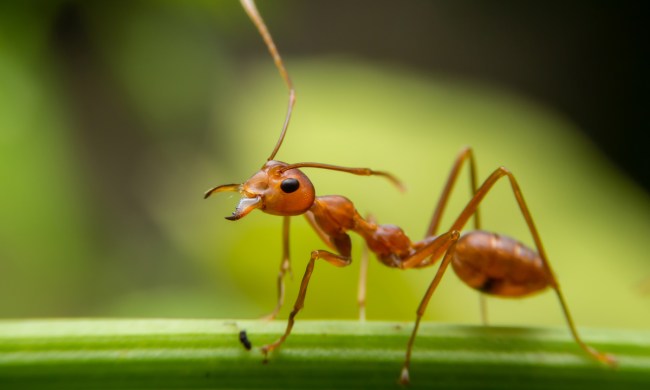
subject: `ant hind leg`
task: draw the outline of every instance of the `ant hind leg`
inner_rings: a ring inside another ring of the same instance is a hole
[[[548,283],[555,291],[560,303],[566,321],[572,335],[577,344],[587,353],[598,361],[612,366],[616,366],[616,360],[613,356],[600,352],[586,344],[580,337],[574,324],[568,308],[541,241],[540,236],[536,228],[531,214],[524,199],[523,194],[514,176],[509,170],[504,167],[498,167],[486,180],[477,191],[472,199],[465,208],[452,226],[452,229],[459,230],[463,227],[475,211],[479,204],[497,181],[503,177],[507,177],[518,205],[534,241],[537,251],[547,272]]]

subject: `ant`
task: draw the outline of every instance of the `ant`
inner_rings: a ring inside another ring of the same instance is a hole
[[[261,169],[242,184],[229,184],[216,186],[205,193],[205,198],[220,192],[239,192],[241,198],[234,212],[225,219],[237,221],[257,209],[269,214],[283,216],[283,254],[279,273],[277,277],[278,299],[275,309],[265,318],[274,319],[284,302],[284,276],[290,270],[289,247],[289,229],[291,216],[304,215],[311,226],[329,249],[321,249],[312,251],[292,310],[284,334],[274,342],[260,347],[265,356],[281,346],[291,332],[297,314],[303,308],[308,286],[317,260],[323,260],[337,268],[351,265],[351,239],[347,232],[352,231],[364,238],[367,248],[386,266],[403,270],[430,267],[442,258],[440,265],[417,309],[415,323],[406,348],[406,355],[399,380],[403,385],[410,382],[409,369],[414,342],[422,317],[434,292],[450,264],[461,280],[481,293],[502,297],[524,297],[550,287],[555,291],[573,339],[590,356],[613,367],[617,362],[613,356],[599,352],[582,341],[575,327],[559,285],[548,260],[531,214],[514,175],[504,167],[499,167],[477,188],[476,165],[472,148],[464,147],[456,158],[423,240],[412,242],[399,226],[378,224],[371,218],[363,219],[350,200],[340,195],[316,196],[314,186],[301,168],[317,168],[343,172],[364,176],[382,176],[403,190],[398,179],[389,173],[365,168],[352,168],[313,162],[285,163],[274,159],[284,140],[296,98],[293,84],[264,22],[252,0],[240,0],[243,7],[261,35],[289,91],[289,104],[278,141]],[[502,178],[507,178],[521,212],[534,241],[536,250],[527,247],[512,238],[480,230],[478,206],[495,184]],[[437,234],[444,209],[460,171],[467,161],[473,196],[450,228],[441,234]],[[365,266],[363,263],[359,300],[362,312],[365,305]],[[461,236],[460,232],[473,216],[475,229]],[[487,321],[482,303],[483,322]]]

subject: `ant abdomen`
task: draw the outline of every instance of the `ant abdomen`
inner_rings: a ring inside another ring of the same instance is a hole
[[[538,253],[512,238],[481,230],[470,232],[462,236],[456,244],[451,263],[456,274],[469,286],[484,293],[505,297],[521,297],[543,290],[550,285],[550,277],[541,258]]]

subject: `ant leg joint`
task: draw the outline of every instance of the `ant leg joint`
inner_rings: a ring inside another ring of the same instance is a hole
[[[507,174],[510,173],[511,173],[509,169],[508,168],[504,166],[501,166],[497,169]]]

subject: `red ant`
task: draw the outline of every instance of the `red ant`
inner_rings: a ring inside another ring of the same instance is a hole
[[[289,317],[285,333],[273,343],[260,347],[265,356],[282,345],[291,332],[296,315],[303,307],[307,289],[316,261],[320,259],[338,267],[351,265],[351,240],[347,232],[352,231],[363,237],[369,250],[386,266],[401,269],[423,268],[434,265],[441,257],[441,263],[418,308],[415,324],[407,345],[406,356],[400,378],[400,383],[409,384],[409,366],[414,342],[421,319],[434,292],[450,263],[456,273],[466,284],[482,293],[503,297],[523,297],[550,287],[555,291],[574,340],[588,354],[599,361],[612,366],[616,364],[614,357],[597,351],[583,342],[577,332],[557,280],[552,270],[533,220],[514,175],[504,167],[497,168],[478,189],[473,149],[463,148],[456,159],[434,212],[431,222],[423,240],[412,242],[398,226],[376,224],[372,219],[365,219],[358,213],[350,200],[340,195],[316,196],[314,186],[300,168],[320,168],[367,176],[383,176],[401,188],[400,182],[391,174],[366,168],[354,168],[309,162],[289,164],[274,160],[285,136],[295,102],[294,87],[268,30],[252,0],[241,0],[242,5],[259,31],[277,67],[289,90],[289,105],[279,139],[263,167],[243,184],[228,184],[215,187],[205,193],[206,198],[217,192],[240,192],[241,198],[235,210],[227,220],[239,220],[255,209],[274,215],[283,216],[283,255],[278,280],[278,301],[274,311],[266,317],[274,319],[283,303],[284,297],[283,277],[290,268],[289,251],[289,223],[292,216],[303,215],[330,250],[313,250],[302,280],[298,296]],[[536,251],[508,237],[480,230],[478,206],[497,181],[506,176],[534,241]],[[440,235],[436,235],[445,206],[462,166],[467,160],[469,165],[473,196],[449,229]],[[461,236],[460,232],[473,216],[476,229]],[[366,276],[362,274],[359,298],[362,311]]]

